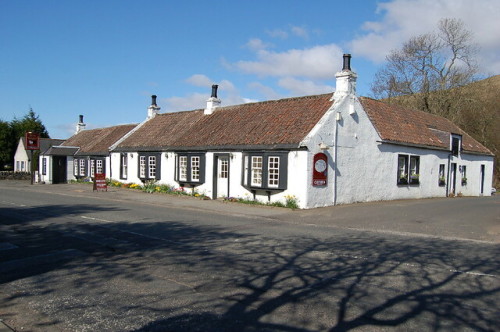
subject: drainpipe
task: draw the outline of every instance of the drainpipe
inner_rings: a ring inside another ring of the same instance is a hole
[[[450,182],[451,172],[451,158],[452,154],[450,153],[448,156],[448,170],[447,174],[446,191],[446,197],[449,197]]]
[[[335,125],[333,153],[333,166],[334,179],[333,187],[334,185],[333,196],[333,205],[335,206],[337,203],[337,152],[338,132],[338,121],[336,118],[335,123]]]

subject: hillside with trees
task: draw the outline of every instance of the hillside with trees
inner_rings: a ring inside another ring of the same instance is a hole
[[[500,75],[478,80],[479,74],[475,56],[477,48],[473,42],[473,37],[461,20],[447,18],[440,21],[436,31],[410,38],[400,49],[392,51],[386,58],[386,64],[377,72],[371,89],[374,97],[392,103],[442,116],[452,121],[492,151],[495,155],[495,186],[500,186],[500,161],[499,157],[500,143],[500,92]]]

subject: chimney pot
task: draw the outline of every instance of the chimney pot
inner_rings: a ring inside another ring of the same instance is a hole
[[[212,92],[211,97],[213,98],[217,98],[217,92],[218,86],[217,84],[213,84],[212,87]]]
[[[351,54],[344,54],[343,57],[343,69],[341,70],[345,71],[346,70],[351,71],[350,62],[351,58]]]
[[[83,115],[79,115],[79,123],[83,123]]]
[[[157,96],[155,95],[153,95],[151,96],[152,100],[152,104],[150,105],[157,106],[157,101],[156,103]]]

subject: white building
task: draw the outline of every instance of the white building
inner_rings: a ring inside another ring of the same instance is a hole
[[[118,181],[140,184],[149,181],[178,187],[191,188],[214,199],[227,196],[251,198],[265,202],[284,201],[287,196],[295,196],[301,209],[357,202],[430,197],[442,197],[461,194],[469,196],[490,195],[493,170],[493,154],[451,122],[441,117],[418,111],[405,109],[356,95],[356,74],[350,70],[350,55],[344,55],[344,69],[337,74],[337,85],[335,93],[221,107],[215,85],[204,109],[183,112],[159,114],[155,95],[145,121],[126,134],[110,147],[110,177]]]
[[[31,172],[31,155],[36,156],[38,152],[42,153],[49,149],[52,145],[59,145],[65,141],[61,139],[40,138],[40,143],[39,141],[40,149],[38,150],[26,150],[26,138],[22,136],[19,140],[15,155],[14,156],[14,172]],[[34,170],[41,173],[43,165],[39,164],[38,169]]]

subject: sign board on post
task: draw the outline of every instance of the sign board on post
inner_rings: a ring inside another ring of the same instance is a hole
[[[313,186],[326,186],[327,184],[328,162],[328,158],[326,154],[322,153],[318,153],[314,155],[313,160]]]
[[[39,150],[40,148],[40,138],[38,133],[28,132],[26,132],[26,150]]]
[[[105,174],[101,173],[96,173],[94,179],[94,190],[100,191],[98,190],[103,190],[107,191],[107,185],[106,181]]]

